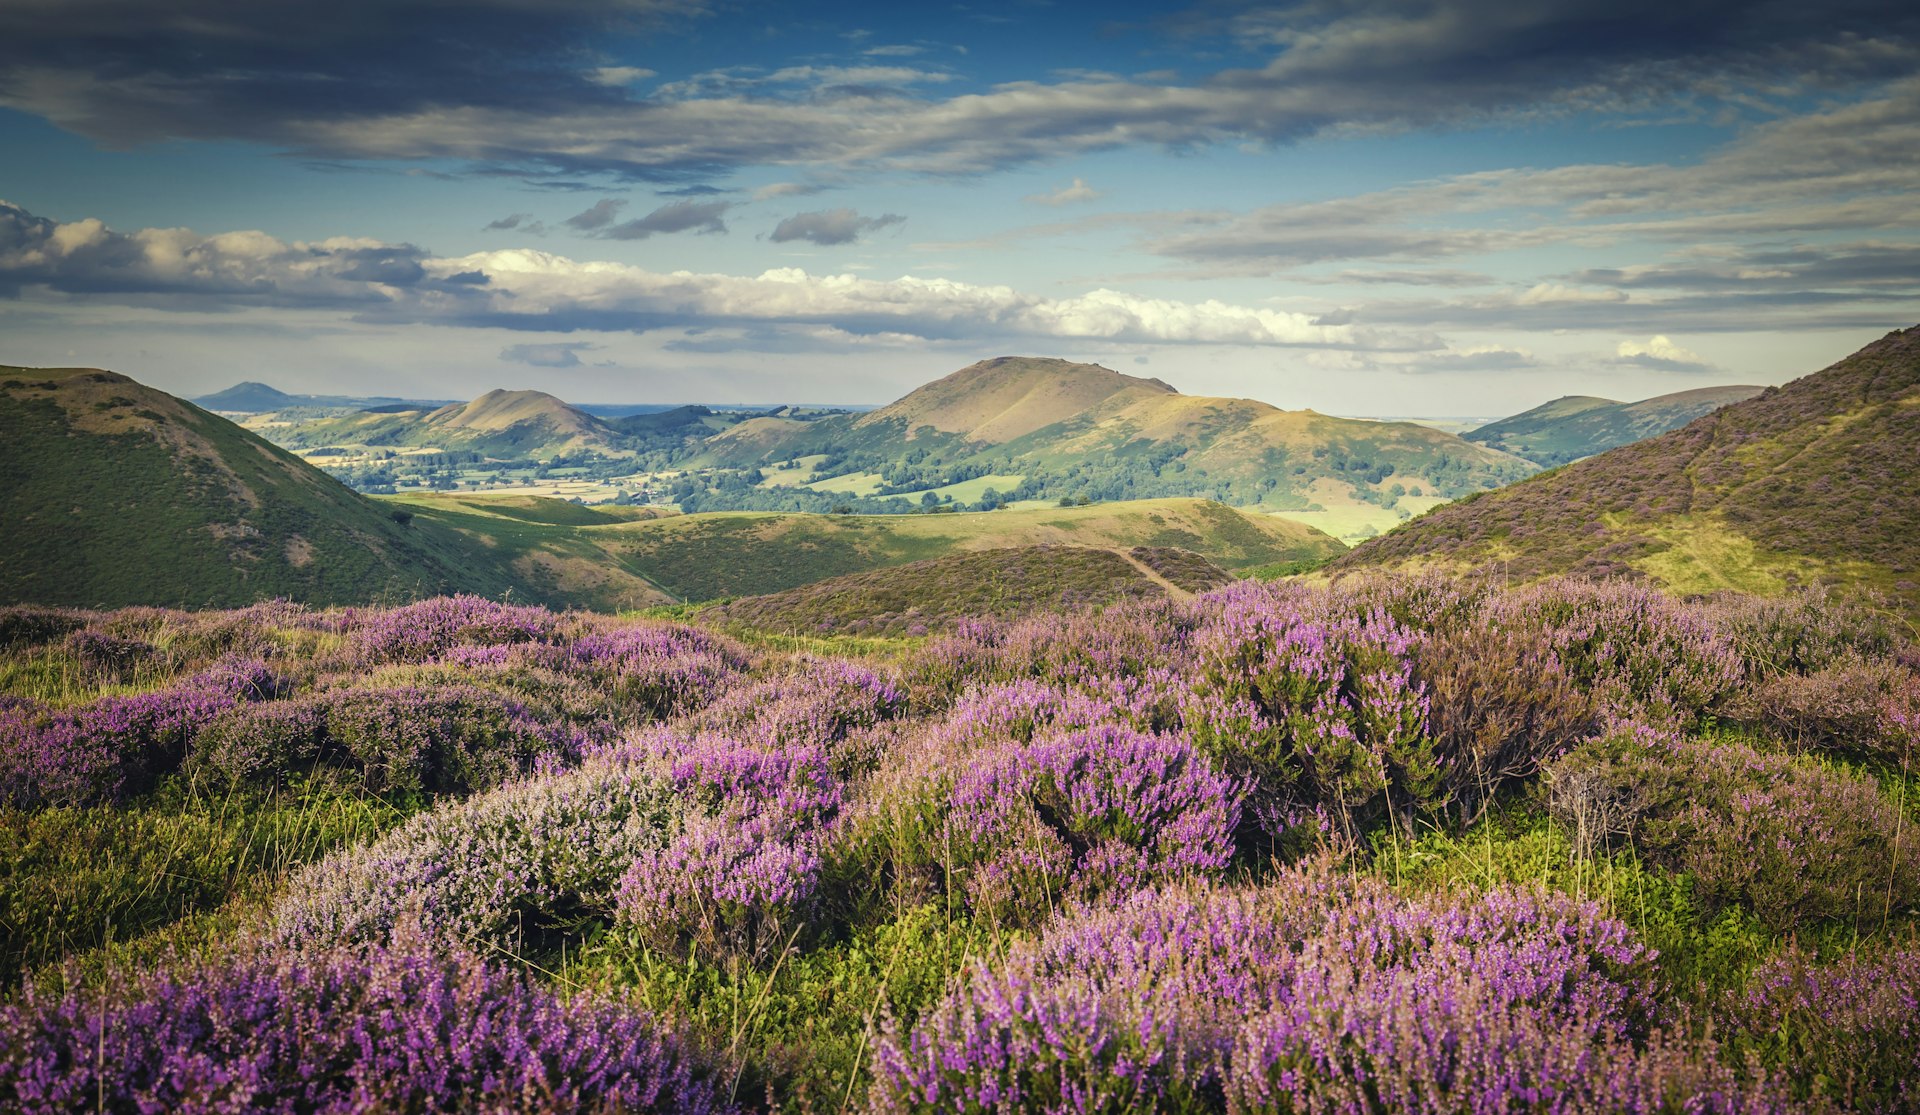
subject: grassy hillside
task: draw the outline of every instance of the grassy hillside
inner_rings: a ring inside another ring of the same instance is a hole
[[[584,451],[614,456],[627,451],[628,434],[620,428],[544,392],[493,390],[471,401],[431,408],[401,404],[305,421],[272,431],[277,442],[296,448],[345,445],[419,447],[472,452],[498,457],[547,457]]]
[[[1334,568],[1498,565],[1521,579],[1563,572],[1644,575],[1683,592],[1735,588],[1767,592],[1810,581],[1865,585],[1920,607],[1920,487],[1914,483],[1914,462],[1920,459],[1920,327],[1893,333],[1823,371],[1712,413],[1679,429],[1433,512],[1338,559]]]
[[[1128,551],[1045,544],[956,553],[879,570],[847,575],[776,593],[736,600],[702,613],[702,620],[741,624],[762,631],[787,631],[805,634],[920,635],[965,617],[1013,617],[1043,610],[1068,610],[1123,601],[1181,596],[1221,585],[1233,578],[1204,558],[1181,550],[1138,548]]]
[[[519,497],[504,510],[491,509],[488,496],[394,496],[418,512],[418,518],[462,532],[526,577],[540,570],[553,579],[546,591],[597,608],[637,607],[669,598],[692,601],[773,593],[833,578],[964,552],[1045,544],[1106,549],[1169,548],[1191,551],[1224,568],[1235,569],[1278,562],[1323,560],[1342,551],[1339,541],[1296,523],[1199,500],[1171,499],[1074,507],[928,515],[829,515],[728,512],[645,519],[614,519],[615,509],[566,507],[548,516],[529,510],[553,502]],[[582,513],[609,521],[557,521]]]
[[[994,489],[1005,500],[1204,498],[1276,512],[1338,517],[1337,530],[1356,536],[1372,535],[1440,502],[1508,483],[1537,470],[1529,461],[1421,425],[1336,418],[1308,410],[1287,412],[1259,401],[1182,395],[1163,383],[1068,361],[1002,357],[963,369],[874,412],[807,423],[752,422],[706,442],[696,465],[760,473],[757,494],[721,478],[684,478],[674,497],[691,510],[719,510],[753,497],[793,499],[796,489],[841,492],[870,499],[899,498],[909,507],[964,491],[977,502],[986,494],[956,486],[990,476],[1009,486]],[[813,460],[805,477],[781,466],[802,459]]]
[[[1462,435],[1467,440],[1497,448],[1550,468],[1681,427],[1720,407],[1749,399],[1761,393],[1762,387],[1737,385],[1693,389],[1628,403],[1583,396],[1568,396]]]
[[[472,549],[459,536],[356,495],[320,471],[217,416],[119,375],[97,369],[0,369],[0,601],[48,604],[230,606],[281,596],[312,603],[398,600],[456,590],[541,596],[536,587]]]

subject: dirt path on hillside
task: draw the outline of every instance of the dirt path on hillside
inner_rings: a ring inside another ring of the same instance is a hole
[[[1127,550],[1116,547],[1108,547],[1107,551],[1115,554],[1133,566],[1142,576],[1163,588],[1173,600],[1190,600],[1195,594],[1171,581],[1161,574],[1134,557]]]

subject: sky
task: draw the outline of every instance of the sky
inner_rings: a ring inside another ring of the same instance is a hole
[[[1894,2],[1383,0],[814,4],[799,0],[0,0],[0,364],[105,366],[183,396],[255,379],[294,392],[466,399],[493,388],[540,388],[577,402],[880,403],[977,360],[1000,355],[1058,356],[1159,378],[1188,393],[1241,396],[1339,414],[1500,416],[1570,393],[1632,399],[1711,385],[1784,383],[1920,319],[1920,6]]]

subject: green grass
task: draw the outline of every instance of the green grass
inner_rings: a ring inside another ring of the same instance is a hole
[[[0,809],[0,985],[11,985],[26,970],[78,956],[114,941],[136,940],[188,918],[211,914],[230,903],[270,888],[288,870],[343,845],[375,838],[406,817],[414,808],[321,783],[310,782],[265,798],[209,798],[188,793],[176,784],[131,807],[56,808],[33,812]]]

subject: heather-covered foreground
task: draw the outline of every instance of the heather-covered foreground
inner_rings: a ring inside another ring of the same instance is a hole
[[[461,597],[384,610],[309,611],[279,604],[221,613],[0,610],[0,976],[0,1107],[8,1110],[1061,1111],[1904,1111],[1920,1106],[1919,660],[1901,619],[1820,597],[1682,603],[1631,587],[1564,582],[1507,591],[1435,580],[1366,580],[1329,588],[1239,583],[1195,599],[964,625],[944,636],[798,647],[651,620],[564,615]]]

